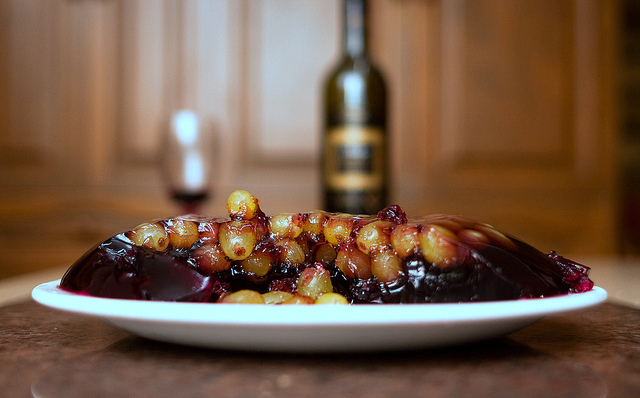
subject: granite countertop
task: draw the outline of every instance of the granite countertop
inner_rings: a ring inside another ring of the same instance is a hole
[[[11,397],[106,397],[119,396],[153,397],[164,396],[197,397],[401,397],[405,396],[454,397],[637,397],[640,393],[640,310],[607,303],[591,309],[567,315],[548,317],[520,331],[501,338],[460,346],[405,352],[350,354],[283,354],[227,351],[186,347],[143,339],[113,327],[97,319],[55,311],[30,301],[1,307],[2,341],[0,353],[0,395]]]
[[[633,397],[640,396],[640,306],[637,290],[640,267],[635,261],[601,260],[586,263],[593,267],[592,278],[611,295],[608,302],[596,307],[573,313],[547,317],[522,330],[503,337],[467,345],[415,351],[351,354],[286,354],[230,351],[196,348],[157,342],[135,336],[95,318],[53,310],[33,302],[29,297],[30,289],[38,283],[61,278],[64,267],[0,282],[0,369],[0,396],[17,397],[60,397],[165,396],[329,397],[340,396],[387,397],[418,396],[441,397]]]

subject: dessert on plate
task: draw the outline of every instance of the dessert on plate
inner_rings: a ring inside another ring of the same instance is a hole
[[[409,219],[398,205],[387,206],[374,217],[323,212],[287,213],[268,216],[260,209],[259,200],[246,191],[237,190],[227,200],[228,218],[208,218],[194,214],[153,221],[116,235],[99,244],[76,261],[63,276],[60,285],[62,289],[92,296],[126,299],[224,303],[278,304],[445,303],[539,298],[591,290],[594,283],[588,278],[589,268],[553,253],[546,254],[519,240],[502,233],[489,225],[468,220],[458,216],[438,215]]]

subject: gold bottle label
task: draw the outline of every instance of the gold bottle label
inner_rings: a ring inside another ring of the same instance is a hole
[[[381,128],[367,126],[340,126],[329,130],[326,137],[325,164],[325,183],[328,188],[334,190],[372,190],[381,189],[384,184],[384,136]]]

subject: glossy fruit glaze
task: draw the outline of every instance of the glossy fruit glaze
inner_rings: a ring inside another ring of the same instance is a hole
[[[155,221],[117,235],[97,245],[74,263],[62,278],[61,285],[63,289],[94,296],[129,299],[204,302],[222,302],[234,292],[250,290],[255,297],[273,291],[294,299],[295,303],[311,303],[324,293],[333,292],[343,296],[348,303],[432,303],[501,300],[542,297],[588,291],[594,286],[588,276],[589,268],[562,257],[553,252],[546,255],[529,245],[499,232],[490,226],[454,216],[438,215],[408,220],[400,207],[390,205],[373,218],[320,212],[267,216],[256,205],[247,212],[245,205],[231,206],[229,219],[213,219],[197,216],[187,216]]]

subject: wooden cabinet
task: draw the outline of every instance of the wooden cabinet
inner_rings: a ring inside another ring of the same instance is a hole
[[[617,143],[615,93],[617,9],[614,2],[582,1],[430,1],[380,2],[376,27],[388,22],[399,26],[398,31],[377,40],[381,60],[391,73],[394,92],[394,151],[397,198],[417,211],[459,213],[485,220],[537,244],[542,248],[573,252],[615,252],[617,239],[616,156]]]
[[[619,44],[621,61],[619,70],[620,104],[619,103],[621,147],[620,156],[621,167],[620,178],[622,182],[621,197],[621,216],[624,247],[625,251],[636,255],[640,254],[640,0],[622,0],[620,6],[621,24]]]
[[[246,188],[261,198],[266,213],[319,208],[320,89],[325,72],[337,59],[339,49],[340,7],[337,0],[184,1],[138,0],[123,1],[9,0],[0,3],[0,199],[0,224],[4,238],[0,247],[12,260],[1,260],[0,277],[32,268],[34,262],[20,260],[28,236],[36,234],[43,243],[41,257],[52,247],[72,247],[54,261],[71,261],[89,242],[151,217],[165,216],[175,211],[166,198],[157,165],[160,136],[172,111],[190,107],[216,126],[218,145],[210,150],[218,158],[214,200],[206,212],[221,215],[225,196],[235,188]],[[617,250],[617,184],[615,91],[617,2],[554,0],[446,0],[375,0],[371,2],[372,54],[386,74],[391,94],[391,128],[393,199],[411,214],[457,213],[489,222],[545,249],[576,253],[608,253]]]

